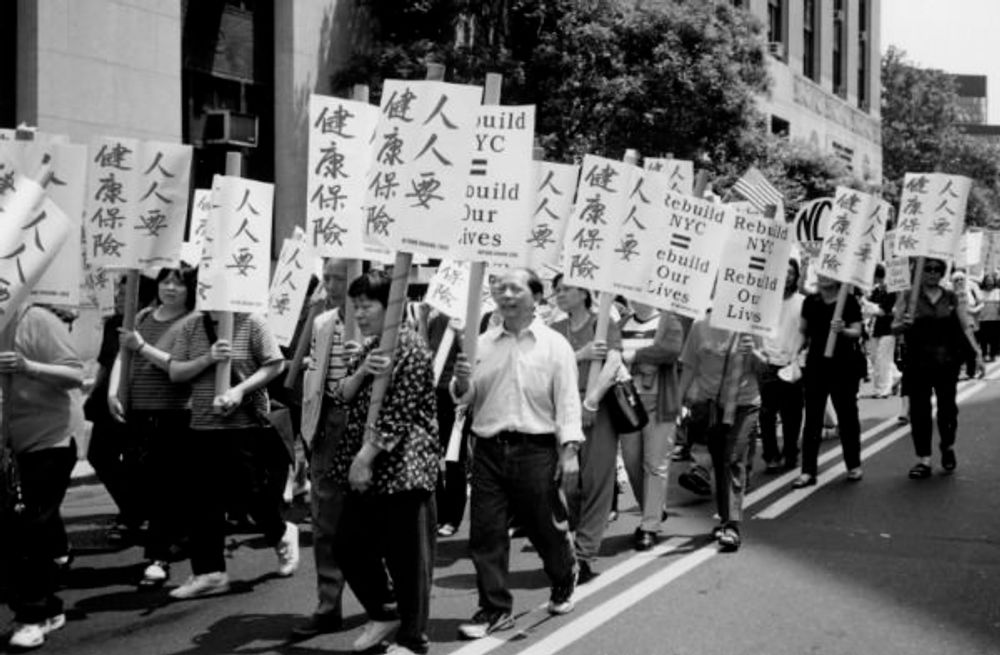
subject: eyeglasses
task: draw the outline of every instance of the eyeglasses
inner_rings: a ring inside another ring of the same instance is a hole
[[[935,266],[925,266],[922,270],[926,273],[943,274],[945,269],[943,267]]]

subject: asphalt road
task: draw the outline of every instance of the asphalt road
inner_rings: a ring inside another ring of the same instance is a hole
[[[788,487],[792,474],[770,478],[755,472],[742,550],[732,555],[719,554],[706,536],[713,524],[714,503],[672,485],[663,542],[653,551],[636,555],[629,543],[638,518],[630,495],[622,496],[622,517],[610,524],[599,565],[600,576],[577,592],[577,609],[567,617],[551,618],[541,608],[549,593],[537,557],[524,539],[514,540],[511,565],[518,628],[478,642],[459,642],[454,629],[476,609],[474,569],[465,555],[466,528],[439,543],[431,627],[432,653],[529,653],[701,655],[726,654],[995,654],[1000,652],[1000,448],[996,427],[1000,381],[963,383],[957,473],[943,476],[935,461],[935,476],[920,482],[906,479],[913,458],[908,432],[895,423],[899,400],[862,400],[865,480],[857,484],[846,483],[835,442],[825,442],[819,487],[793,492]],[[132,584],[142,567],[138,547],[104,553],[100,523],[113,509],[99,484],[73,487],[66,508],[73,542],[81,551],[64,592],[70,623],[50,638],[44,652],[77,655],[271,653],[294,655],[346,652],[364,618],[349,592],[344,606],[350,630],[294,644],[285,641],[289,630],[311,611],[315,598],[308,525],[303,526],[303,567],[293,579],[276,579],[274,554],[251,535],[231,537],[229,569],[235,588],[225,597],[171,603],[164,591],[138,593]],[[175,582],[187,575],[186,563],[174,567]],[[989,372],[1000,378],[1000,365]]]

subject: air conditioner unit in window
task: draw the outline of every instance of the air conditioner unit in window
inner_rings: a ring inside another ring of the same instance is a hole
[[[783,60],[787,59],[787,53],[785,44],[782,42],[768,42],[768,51],[770,55]]]
[[[227,110],[212,110],[206,112],[203,135],[203,143],[208,144],[215,144],[254,147],[258,146],[258,118],[253,115],[234,112]]]
[[[841,9],[842,10],[835,10],[834,13],[834,20],[837,21],[844,21],[845,19],[845,11]]]

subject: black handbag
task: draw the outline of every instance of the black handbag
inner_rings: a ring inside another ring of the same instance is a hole
[[[605,396],[605,400],[611,421],[616,433],[625,434],[639,431],[649,423],[649,418],[632,379],[628,378],[617,382],[609,389]]]

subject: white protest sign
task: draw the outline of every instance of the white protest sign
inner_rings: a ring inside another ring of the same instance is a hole
[[[887,290],[892,293],[909,289],[911,285],[911,278],[908,257],[898,257],[895,250],[896,230],[886,231],[885,240],[885,250],[887,257],[884,263],[886,274],[885,281]]]
[[[955,256],[955,267],[963,267],[968,270],[978,266],[982,263],[982,259],[984,242],[984,232],[977,230],[973,231],[971,230],[963,233],[959,241]]]
[[[196,258],[192,260],[184,259],[190,263],[199,264],[208,245],[205,238],[208,222],[212,213],[212,189],[194,189],[191,210],[191,221],[189,239],[189,249],[188,256]]]
[[[823,241],[826,235],[833,207],[834,198],[818,198],[803,204],[797,213],[795,219],[795,236],[802,249],[814,259],[818,256]]]
[[[204,237],[208,244],[199,275],[197,308],[202,311],[244,312],[266,314],[268,306],[268,295],[274,186],[270,184],[233,176],[216,176],[213,183],[212,214],[207,224]]]
[[[545,266],[557,267],[559,263],[566,231],[573,208],[574,196],[579,176],[579,166],[546,162],[535,162],[535,200],[527,244],[529,249],[527,254],[528,266],[535,268],[541,268]]]
[[[27,177],[19,176],[14,179],[15,190],[8,197],[4,205],[3,218],[0,222],[0,306],[0,331],[15,316],[18,308],[27,298],[30,291],[59,252],[63,244],[73,232],[73,223],[51,199],[45,198],[43,188]]]
[[[451,258],[510,267],[527,265],[527,255],[524,244],[529,235],[535,199],[535,167],[532,156],[536,106],[511,106],[489,105],[479,107],[475,135],[475,147],[469,164],[463,216],[450,254]]]
[[[730,231],[722,249],[722,260],[716,282],[716,290],[709,324],[720,328],[762,336],[769,336],[777,326],[782,304],[792,238],[790,225],[761,216],[752,216],[738,208],[724,204]]]
[[[901,256],[937,258],[949,263],[953,260],[958,241],[964,228],[966,205],[971,186],[971,179],[965,177],[933,173],[906,173],[900,202],[897,248]]]
[[[132,228],[135,240],[135,264],[142,269],[176,268],[179,264],[189,201],[191,165],[193,150],[191,146],[170,143],[152,142],[141,142],[139,146],[137,178],[137,216]]]
[[[138,158],[139,140],[109,137],[97,137],[90,142],[85,229],[88,234],[88,253],[91,265],[97,268],[138,268],[135,252],[138,187],[136,170],[140,164]]]
[[[644,170],[663,173],[667,178],[669,191],[689,196],[693,195],[694,181],[694,167],[692,161],[666,158],[644,158]]]
[[[388,249],[423,253],[430,257],[447,257],[464,211],[468,164],[474,147],[477,114],[482,98],[482,87],[426,81],[387,80],[384,84],[374,145],[374,161],[367,180],[364,216],[366,233]]]
[[[357,259],[364,258],[364,235],[362,209],[365,197],[366,177],[372,158],[372,140],[379,113],[378,107],[366,103],[313,94],[310,98],[306,229],[312,246],[319,256]]]
[[[56,144],[52,150],[52,179],[47,189],[48,196],[64,213],[71,224],[71,231],[52,263],[31,290],[32,301],[70,307],[81,306],[81,281],[85,279],[82,244],[80,238],[84,213],[87,158],[87,147],[82,145]]]
[[[696,319],[703,317],[711,304],[711,295],[721,260],[723,244],[732,228],[724,205],[673,192],[667,192],[661,204],[653,209],[662,214],[665,219],[655,226],[651,236],[656,247],[639,269],[643,277],[640,293],[628,296],[640,302]]]
[[[577,188],[575,208],[566,230],[562,265],[566,284],[594,290],[612,291],[615,272],[612,264],[617,250],[622,248],[618,235],[624,232],[623,238],[627,239],[627,230],[634,225],[635,217],[629,214],[630,196],[642,178],[642,170],[633,165],[586,154],[581,169],[582,173]]]
[[[992,273],[1000,268],[1000,231],[994,230],[988,230],[984,232],[984,239],[982,261],[983,259],[983,273],[986,274]]]
[[[305,233],[296,228],[296,233],[290,238],[284,240],[275,271],[270,285],[267,322],[280,347],[287,347],[292,341],[308,288],[311,275],[310,265],[315,259],[315,255]]]
[[[845,187],[837,187],[831,221],[814,268],[817,274],[847,284],[856,286],[866,291],[872,288],[874,271],[880,256],[887,220],[885,213],[886,204],[874,196]]]

